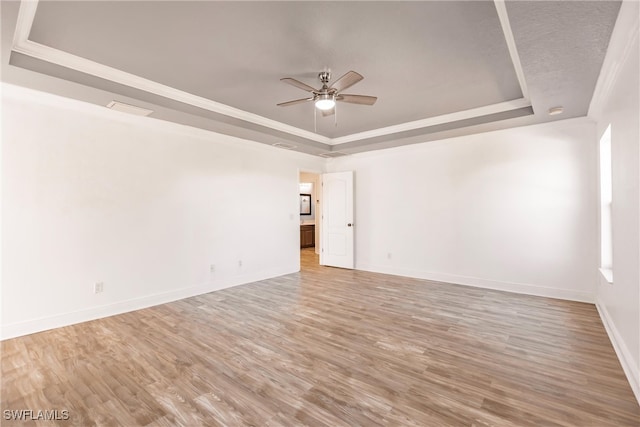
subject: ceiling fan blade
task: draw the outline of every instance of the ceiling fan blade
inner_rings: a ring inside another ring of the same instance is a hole
[[[304,83],[292,78],[282,78],[281,81],[299,88],[306,91],[311,92],[317,91],[316,90],[316,89]]]
[[[365,105],[373,105],[377,101],[377,97],[372,96],[358,95],[345,94],[341,94],[336,97],[336,101],[339,101],[356,104]]]
[[[339,92],[350,87],[363,79],[364,77],[358,73],[354,71],[349,71],[334,82],[331,86],[331,88],[335,89]]]
[[[277,104],[277,106],[282,106],[280,107],[293,105],[306,102],[311,101],[314,99],[312,98],[306,98],[302,99],[299,99],[281,103]]]
[[[325,117],[330,116],[335,114],[335,107],[328,110],[322,110],[322,116]]]

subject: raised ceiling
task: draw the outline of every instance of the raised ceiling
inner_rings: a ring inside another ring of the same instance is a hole
[[[347,2],[189,1],[28,2],[2,2],[3,46],[3,80],[103,105],[114,99],[154,110],[151,117],[182,123],[271,144],[280,142],[295,145],[297,150],[314,154],[336,151],[351,153],[506,127],[586,115],[619,8],[620,2],[540,1]],[[379,97],[374,107],[338,103],[337,117],[316,115],[312,103],[277,108],[276,103],[305,97],[308,93],[280,82],[281,77],[292,77],[318,88],[317,73],[329,69],[335,78],[352,69],[366,77],[346,92]],[[561,104],[565,111],[561,116],[549,117],[547,109]]]

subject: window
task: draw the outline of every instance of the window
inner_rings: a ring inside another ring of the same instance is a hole
[[[600,182],[601,220],[600,225],[601,241],[601,252],[600,271],[609,283],[613,283],[613,259],[612,236],[613,232],[612,225],[612,163],[611,140],[611,124],[606,129],[600,140]]]

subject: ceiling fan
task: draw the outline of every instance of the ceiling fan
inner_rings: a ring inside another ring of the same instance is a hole
[[[306,98],[289,101],[277,104],[277,106],[288,106],[311,101],[315,102],[315,107],[322,111],[323,116],[328,116],[335,113],[335,109],[336,101],[364,105],[373,105],[378,98],[373,96],[346,94],[341,93],[341,92],[362,80],[363,76],[354,71],[350,71],[335,81],[329,86],[331,75],[330,71],[323,71],[319,73],[318,77],[322,84],[321,89],[316,89],[304,83],[289,77],[280,79],[284,82],[311,93],[313,96]]]

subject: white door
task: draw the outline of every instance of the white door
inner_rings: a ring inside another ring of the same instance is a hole
[[[353,211],[353,171],[322,174],[322,192],[323,196],[322,221],[322,243],[321,264],[331,266],[352,269],[354,268],[354,234]]]

